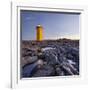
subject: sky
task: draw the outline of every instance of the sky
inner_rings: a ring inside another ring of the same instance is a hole
[[[79,26],[80,28],[79,24],[80,24],[79,18],[80,14],[78,13],[71,13],[55,12],[44,12],[36,11],[22,10],[20,16],[21,14],[21,28],[22,40],[36,40],[36,26],[38,25],[42,25],[43,29],[43,38],[46,39],[58,39],[62,38],[75,39],[79,39],[80,37]]]

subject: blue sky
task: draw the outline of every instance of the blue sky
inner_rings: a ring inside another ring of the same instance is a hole
[[[44,32],[44,39],[53,39],[66,38],[75,39],[79,39],[79,18],[80,14],[70,13],[62,13],[48,12],[32,11],[21,11],[21,24],[22,36],[22,40],[36,40],[36,26],[39,24],[43,26]]]

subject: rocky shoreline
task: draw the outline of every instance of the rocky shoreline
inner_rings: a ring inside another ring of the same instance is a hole
[[[41,42],[33,41],[22,41],[21,48],[21,77],[38,77],[55,76],[66,76],[75,75],[79,75],[79,40],[59,39],[61,40],[45,40]]]

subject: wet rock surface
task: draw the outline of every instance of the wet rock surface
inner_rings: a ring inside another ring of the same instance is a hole
[[[71,40],[63,39],[61,40],[48,40],[40,42],[34,41],[23,41],[22,44],[21,61],[21,77],[38,77],[55,76],[64,76],[75,75],[79,75],[79,40]]]

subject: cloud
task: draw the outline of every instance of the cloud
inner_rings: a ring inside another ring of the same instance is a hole
[[[64,35],[66,36],[62,36],[59,38],[64,38],[77,40],[78,39],[80,39],[80,35]]]
[[[68,38],[66,39],[78,40],[80,39],[80,35],[75,35],[77,34],[73,35],[69,35],[57,36],[51,37],[47,36],[49,37],[44,37],[44,39],[55,39],[53,40],[57,39]]]
[[[24,19],[29,20],[34,20],[36,18],[32,17],[27,17]]]

